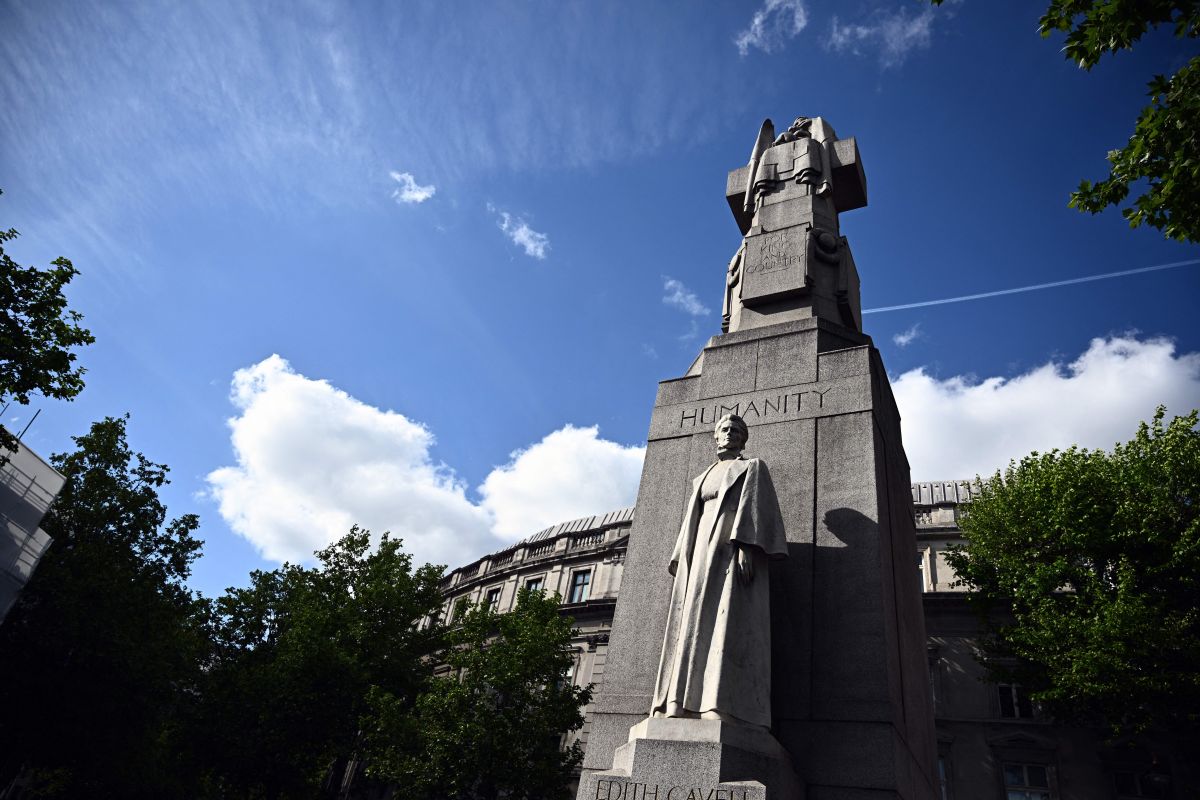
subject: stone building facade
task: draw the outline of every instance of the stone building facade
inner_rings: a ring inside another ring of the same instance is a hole
[[[975,655],[979,626],[945,558],[950,547],[963,542],[958,520],[963,505],[972,499],[970,481],[913,483],[917,538],[913,575],[923,592],[929,670],[938,743],[938,786],[941,800],[1133,800],[1189,796],[1182,789],[1194,780],[1187,765],[1171,763],[1168,743],[1132,742],[1122,746],[1105,743],[1098,732],[1057,725],[1040,715],[1020,686],[989,684]],[[580,685],[603,684],[609,634],[633,519],[632,508],[561,523],[539,532],[512,547],[447,573],[442,585],[447,613],[459,599],[493,603],[501,613],[512,608],[519,587],[528,587],[557,593],[563,597],[563,612],[575,619],[573,680]],[[590,721],[573,735],[586,747]]]
[[[62,488],[65,478],[20,441],[14,451],[0,451],[0,516],[0,623],[4,619],[51,544],[51,538],[39,525]]]

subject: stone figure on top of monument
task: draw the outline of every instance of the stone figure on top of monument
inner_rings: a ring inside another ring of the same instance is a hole
[[[821,118],[798,117],[789,128],[772,141],[773,125],[769,119],[764,121],[751,156],[752,168],[748,177],[744,209],[752,214],[764,196],[780,189],[782,183],[789,182],[812,188],[812,193],[823,197],[831,192],[831,175],[830,158],[827,147],[829,142],[836,139],[831,127]]]
[[[771,723],[771,653],[768,560],[788,557],[781,512],[767,465],[758,458],[744,459],[741,454],[749,437],[746,423],[737,415],[725,415],[716,424],[717,460],[693,481],[691,495],[668,569],[674,577],[652,711],[655,716],[713,719],[769,727]]]
[[[744,238],[727,269],[722,316],[723,333],[783,321],[781,315],[823,317],[861,331],[858,278],[846,239],[840,235],[838,213],[866,205],[865,181],[854,138],[838,140],[832,127],[820,117],[799,117],[777,137],[771,119],[764,120],[747,165],[728,174],[727,199]]]

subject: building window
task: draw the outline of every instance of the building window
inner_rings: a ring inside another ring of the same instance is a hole
[[[564,681],[567,686],[574,685],[579,665],[579,656],[576,655],[569,666],[564,671]]]
[[[1016,684],[999,684],[997,687],[999,702],[1000,717],[1013,719],[1017,718],[1027,719],[1035,716],[1033,704],[1024,688]]]
[[[487,589],[485,603],[492,611],[498,611],[500,601],[501,589],[500,587],[496,587],[488,590]]]
[[[1118,770],[1113,773],[1114,786],[1119,800],[1132,800],[1146,798],[1154,800],[1167,797],[1166,788],[1168,781],[1167,776],[1155,773],[1143,772],[1131,770]]]
[[[917,554],[916,560],[919,591],[924,592],[926,591],[925,567],[925,551],[921,550]]]
[[[935,710],[935,715],[939,712],[940,698],[939,684],[940,682],[940,664],[941,660],[937,648],[933,647],[927,647],[927,656],[930,694]]]
[[[939,790],[939,796],[940,800],[950,800],[948,789],[948,782],[946,760],[945,756],[939,754],[937,763]]]
[[[1003,763],[1003,769],[1006,794],[1006,800],[1052,800],[1053,796],[1050,790],[1048,772],[1046,766],[1037,764]]]
[[[573,573],[568,600],[569,603],[579,603],[584,602],[588,599],[590,580],[590,570],[584,570]]]
[[[543,591],[544,581],[542,577],[537,577],[526,580],[525,588],[532,592],[539,592]]]

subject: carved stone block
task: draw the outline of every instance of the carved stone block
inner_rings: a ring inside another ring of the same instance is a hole
[[[762,233],[746,237],[746,251],[743,272],[742,303],[749,306],[798,294],[806,288],[808,230],[803,225],[780,230]]]

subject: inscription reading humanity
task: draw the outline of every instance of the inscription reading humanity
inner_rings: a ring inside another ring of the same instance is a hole
[[[666,786],[655,784],[599,779],[594,800],[748,800],[748,790],[729,788],[709,788],[682,786]]]
[[[783,394],[766,395],[743,402],[734,400],[731,405],[719,403],[697,407],[684,407],[679,410],[679,428],[712,425],[725,414],[734,414],[746,418],[751,416],[765,420],[773,414],[777,417],[783,417],[809,408],[820,409],[824,407],[825,397],[832,389],[811,389]]]
[[[648,440],[689,436],[708,430],[725,414],[738,414],[751,426],[865,411],[871,407],[870,375],[860,373],[818,382],[795,384],[791,386],[677,402],[657,406],[652,415]]]

